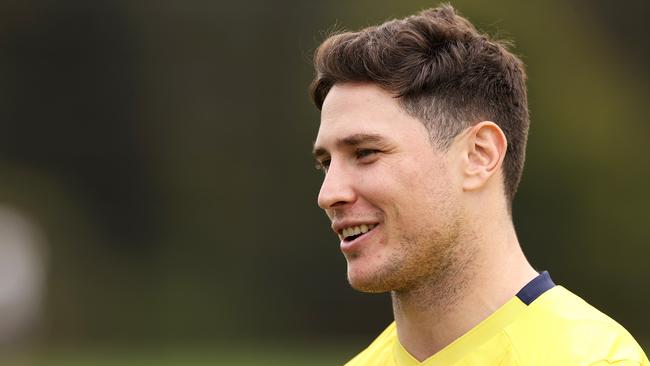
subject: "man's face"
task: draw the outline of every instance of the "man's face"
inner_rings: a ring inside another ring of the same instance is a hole
[[[461,230],[460,183],[453,154],[442,152],[430,143],[428,131],[421,122],[405,113],[391,94],[372,84],[348,84],[336,84],[329,93],[323,105],[320,126],[314,149],[315,156],[326,172],[318,198],[318,203],[332,221],[332,227],[340,239],[340,247],[348,263],[348,278],[351,286],[361,291],[376,292],[407,290],[424,282],[437,281],[454,263],[457,249],[456,240]]]

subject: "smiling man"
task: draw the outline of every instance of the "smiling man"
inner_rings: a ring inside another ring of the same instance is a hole
[[[311,87],[312,98],[321,112],[321,122],[314,148],[314,156],[325,174],[317,202],[330,219],[348,265],[347,276],[352,287],[368,293],[391,292],[395,319],[372,344],[347,365],[649,365],[640,347],[625,329],[566,289],[555,285],[547,272],[538,273],[524,257],[512,222],[511,205],[522,173],[529,124],[524,66],[504,45],[480,33],[447,4],[416,15],[359,31],[334,35],[324,41],[315,53],[316,76]]]

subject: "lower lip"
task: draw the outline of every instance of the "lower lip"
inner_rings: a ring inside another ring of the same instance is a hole
[[[352,241],[346,241],[342,240],[340,243],[340,247],[341,251],[345,254],[349,254],[358,250],[360,246],[361,246],[366,242],[372,238],[375,234],[380,225],[376,225],[373,229],[361,236]]]

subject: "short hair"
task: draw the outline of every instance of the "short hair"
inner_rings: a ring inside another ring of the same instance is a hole
[[[432,143],[440,149],[448,149],[453,138],[468,127],[485,120],[493,121],[503,130],[508,142],[507,152],[503,163],[505,196],[510,207],[522,175],[529,124],[524,65],[520,59],[508,51],[509,43],[495,40],[480,32],[466,19],[457,14],[452,6],[445,4],[406,18],[393,20],[355,32],[347,32],[331,35],[316,49],[314,57],[315,76],[310,86],[310,94],[319,111],[329,91],[335,83],[356,82],[375,83],[395,96],[406,112],[422,121],[428,130]]]

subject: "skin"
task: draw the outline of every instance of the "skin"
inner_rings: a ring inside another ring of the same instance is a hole
[[[449,148],[443,151],[431,144],[429,133],[420,121],[406,113],[392,95],[374,84],[345,83],[334,85],[323,103],[320,126],[314,148],[315,158],[326,172],[317,202],[330,219],[337,234],[342,227],[369,224],[378,226],[353,242],[341,240],[341,249],[347,261],[348,280],[353,288],[367,292],[391,292],[398,335],[401,344],[419,361],[425,360],[468,331],[510,299],[537,274],[523,255],[512,223],[503,189],[502,165],[507,145],[506,137],[495,123],[488,121],[479,122],[456,136]]]

